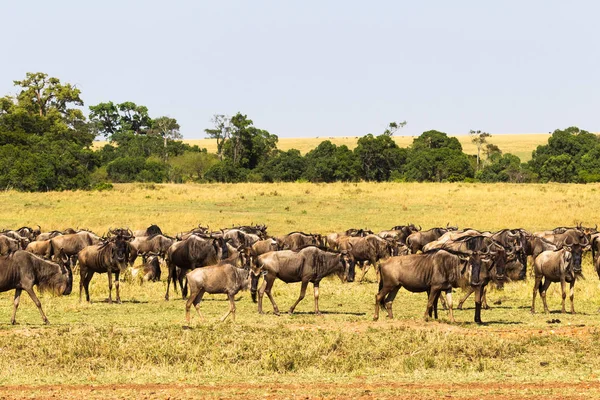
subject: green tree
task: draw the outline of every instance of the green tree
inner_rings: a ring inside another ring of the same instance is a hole
[[[263,181],[272,182],[277,182],[281,181],[286,182],[292,182],[301,178],[305,171],[306,167],[306,159],[302,157],[298,149],[291,149],[285,152],[283,151],[277,150],[274,155],[261,165],[260,169]]]
[[[180,132],[180,127],[176,119],[167,116],[163,116],[153,120],[151,130],[150,128],[150,133],[159,136],[163,139],[164,155],[165,162],[168,158],[167,144],[169,140],[173,141],[174,140],[183,138]]]
[[[404,127],[407,123],[408,122],[405,121],[401,122],[390,122],[387,127],[386,130],[381,134],[387,136],[392,136],[396,133],[395,132]]]
[[[471,142],[476,145],[477,149],[477,169],[479,170],[481,167],[481,151],[485,144],[487,144],[487,139],[492,135],[484,131],[478,130],[470,130],[469,134],[471,137]]]
[[[399,148],[390,136],[386,135],[375,136],[369,134],[360,138],[354,151],[359,162],[361,172],[360,177],[368,181],[386,181],[390,178],[392,171],[400,171],[405,163],[407,156],[407,150]]]
[[[306,169],[303,176],[308,180],[314,182],[354,181],[358,179],[358,172],[359,166],[355,155],[346,145],[337,146],[328,140],[322,142],[314,149],[309,152],[305,155],[306,165]]]

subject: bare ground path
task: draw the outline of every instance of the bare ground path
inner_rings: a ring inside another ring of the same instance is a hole
[[[238,384],[216,385],[182,385],[178,384],[86,385],[14,386],[0,387],[0,399],[82,399],[123,399],[127,398],[148,399],[236,398],[252,399],[259,398],[275,399],[292,398],[389,398],[402,397],[414,399],[477,399],[484,398],[489,400],[502,399],[542,399],[547,398],[580,399],[600,398],[600,382],[548,383],[492,383],[470,384],[427,384],[380,382],[333,384],[298,385],[290,384]]]

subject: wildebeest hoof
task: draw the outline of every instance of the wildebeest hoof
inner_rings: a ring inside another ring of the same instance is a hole
[[[315,316],[322,316],[323,314],[319,311],[317,312],[315,312]]]
[[[463,308],[462,304],[459,304],[457,307],[458,310],[462,310]]]
[[[44,324],[46,325],[50,325],[50,324],[49,320],[45,319],[47,320],[44,320]]]
[[[485,310],[489,310],[492,308],[490,306],[486,305],[485,304],[482,308]]]
[[[500,299],[494,302],[495,305],[500,305],[502,304],[502,300]]]
[[[535,310],[532,309],[530,312],[532,315],[536,314]]]
[[[13,325],[17,325],[17,324],[16,320],[12,320],[11,323]]]

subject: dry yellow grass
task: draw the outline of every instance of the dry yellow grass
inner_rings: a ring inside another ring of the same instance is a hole
[[[158,185],[132,184],[115,185],[115,190],[102,192],[83,191],[39,193],[0,192],[0,201],[3,206],[0,227],[40,224],[45,230],[80,226],[104,233],[110,226],[123,225],[139,229],[155,222],[171,234],[200,223],[215,228],[254,222],[266,223],[274,235],[296,230],[330,232],[354,226],[379,230],[411,221],[428,227],[451,224],[482,229],[500,229],[506,227],[522,227],[533,230],[545,229],[560,225],[573,225],[579,221],[592,225],[600,214],[600,204],[597,200],[599,185],[556,184],[378,183],[345,183],[323,184],[299,183],[244,183],[240,184],[162,184]]]
[[[503,152],[515,154],[521,158],[521,161],[526,162],[531,158],[531,152],[536,149],[538,145],[546,144],[550,135],[546,134],[498,134],[489,139],[489,142],[498,145]],[[278,148],[285,151],[292,148],[298,149],[303,155],[314,148],[320,143],[325,140],[329,140],[336,145],[347,145],[351,150],[356,146],[358,137],[321,137],[319,138],[280,138],[278,144]],[[216,153],[216,141],[213,139],[190,139],[183,142],[193,145],[197,145],[202,148],[206,148],[209,152]],[[470,137],[466,135],[458,135],[457,137],[461,143],[465,152],[469,154],[476,154],[476,147],[470,141]],[[394,139],[400,147],[407,147],[413,143],[414,136],[395,136]],[[94,148],[100,148],[105,142],[95,142]]]

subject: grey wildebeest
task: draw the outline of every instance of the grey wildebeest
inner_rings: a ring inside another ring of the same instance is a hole
[[[49,240],[45,240],[43,241],[38,241],[30,242],[28,245],[25,250],[32,253],[37,255],[43,257],[48,253],[48,250],[50,245],[50,241]]]
[[[402,244],[406,244],[407,237],[416,232],[421,231],[421,227],[419,225],[418,229],[414,224],[409,224],[407,225],[401,225],[395,226],[389,230],[379,232],[378,235],[383,238],[393,238]]]
[[[62,249],[65,255],[70,259],[69,264],[73,267],[75,266],[78,253],[86,247],[100,243],[101,239],[93,233],[86,231],[82,231],[77,233],[58,236],[51,238],[45,258],[50,259],[54,259],[59,250]]]
[[[242,268],[237,266],[240,254],[236,250],[235,254],[217,264],[196,269],[187,273],[187,281],[190,288],[190,296],[186,303],[186,319],[188,326],[190,323],[190,310],[192,303],[200,317],[199,305],[205,293],[214,294],[226,294],[228,298],[230,306],[228,311],[221,319],[222,322],[231,314],[234,321],[236,308],[234,296],[241,290],[247,290],[250,284],[250,268],[246,265]]]
[[[289,250],[296,251],[306,246],[312,245],[317,246],[322,246],[322,236],[319,234],[308,234],[301,232],[292,232],[284,236],[276,238],[279,251],[280,250]]]
[[[382,263],[379,290],[376,296],[374,320],[378,320],[380,307],[387,310],[388,318],[393,318],[392,303],[399,290],[403,287],[412,292],[427,292],[428,300],[424,318],[428,319],[433,313],[437,319],[437,301],[442,291],[446,293],[448,307],[450,311],[450,320],[454,321],[452,306],[452,288],[458,286],[469,271],[466,266],[470,265],[470,284],[481,288],[481,252],[474,252],[467,254],[450,252],[442,249],[436,249],[426,253],[393,257]],[[481,323],[481,290],[477,290],[476,295],[476,301],[475,322]]]
[[[80,283],[79,298],[81,303],[82,295],[82,289],[85,289],[86,297],[86,301],[90,302],[89,289],[89,284],[92,278],[95,273],[107,273],[109,291],[108,302],[112,304],[112,275],[115,274],[116,302],[121,303],[119,287],[119,277],[122,270],[126,269],[129,255],[130,246],[127,239],[117,236],[98,244],[87,246],[78,253],[78,257],[80,269]]]
[[[17,251],[21,249],[20,243],[16,240],[10,237],[3,235],[0,234],[0,256],[5,255],[7,255]]]
[[[574,287],[577,275],[581,274],[581,269],[577,267],[569,244],[565,244],[560,250],[550,250],[540,253],[534,262],[534,269],[535,281],[532,300],[531,313],[535,313],[535,301],[538,290],[543,302],[545,313],[549,312],[546,300],[546,293],[548,288],[552,282],[560,282],[561,286],[562,302],[562,313],[566,312],[565,306],[566,292],[566,283],[568,282],[570,286],[570,291],[571,313],[575,313],[574,304]]]
[[[315,306],[315,314],[320,314],[318,305],[320,281],[327,276],[337,274],[342,281],[352,282],[354,278],[354,267],[349,261],[347,252],[338,253],[322,250],[313,246],[309,246],[297,251],[285,250],[266,253],[258,257],[257,267],[253,267],[252,284],[255,288],[259,274],[264,273],[264,282],[259,291],[258,302],[258,313],[263,314],[262,303],[265,292],[272,303],[275,315],[279,315],[279,311],[271,292],[275,279],[279,279],[286,283],[301,282],[300,296],[288,311],[292,313],[299,302],[304,298],[308,284],[313,282]]]
[[[0,231],[0,235],[2,235],[6,236],[15,240],[19,243],[20,249],[24,250],[26,248],[30,241],[28,238],[20,235],[19,232],[12,230],[6,230],[1,232]]]
[[[37,286],[39,291],[49,291],[59,295],[67,295],[71,293],[73,276],[70,268],[66,267],[63,262],[63,255],[61,252],[58,257],[59,263],[55,263],[44,259],[28,252],[19,250],[8,256],[4,256],[0,257],[0,292],[4,292],[15,288],[15,293],[11,323],[14,324],[22,290],[27,292],[37,307],[45,324],[49,323],[48,319],[44,313],[40,302],[33,289],[33,286]]]
[[[150,281],[155,282],[160,281],[161,274],[160,261],[158,254],[148,253],[142,256],[143,264],[138,268],[132,269],[132,277],[134,278],[139,277],[141,283]]]
[[[412,254],[416,254],[418,251],[422,250],[423,246],[438,239],[444,234],[449,231],[456,230],[456,228],[448,226],[445,228],[433,228],[426,231],[421,231],[413,233],[406,238],[406,244],[410,249]]]
[[[132,267],[139,254],[143,255],[149,253],[154,253],[164,258],[168,250],[175,241],[175,239],[159,234],[155,234],[150,236],[140,236],[136,237],[130,242],[131,250],[129,258],[129,263]]]
[[[182,241],[177,242],[172,245],[167,252],[166,261],[168,269],[167,288],[165,296],[165,300],[169,300],[169,288],[171,280],[173,280],[174,290],[177,291],[177,283],[178,281],[182,291],[182,296],[184,300],[187,295],[187,284],[184,285],[184,278],[188,271],[214,264],[229,256],[229,251],[226,241],[221,237],[202,236],[194,234]]]
[[[362,268],[363,272],[359,281],[361,283],[371,265],[376,268],[377,274],[379,274],[377,264],[380,260],[391,256],[394,250],[394,243],[388,240],[382,238],[376,235],[369,235],[365,237],[346,237],[341,239],[338,244],[339,251],[346,251],[351,256],[350,261],[353,265],[357,263],[363,264],[366,263],[368,264]]]
[[[596,233],[591,236],[590,245],[592,253],[592,260],[596,271],[600,279],[600,233]]]
[[[52,230],[54,231],[47,232],[43,232],[39,234],[36,238],[36,241],[46,241],[51,239],[57,236],[60,236],[64,234],[62,232],[57,230]]]

